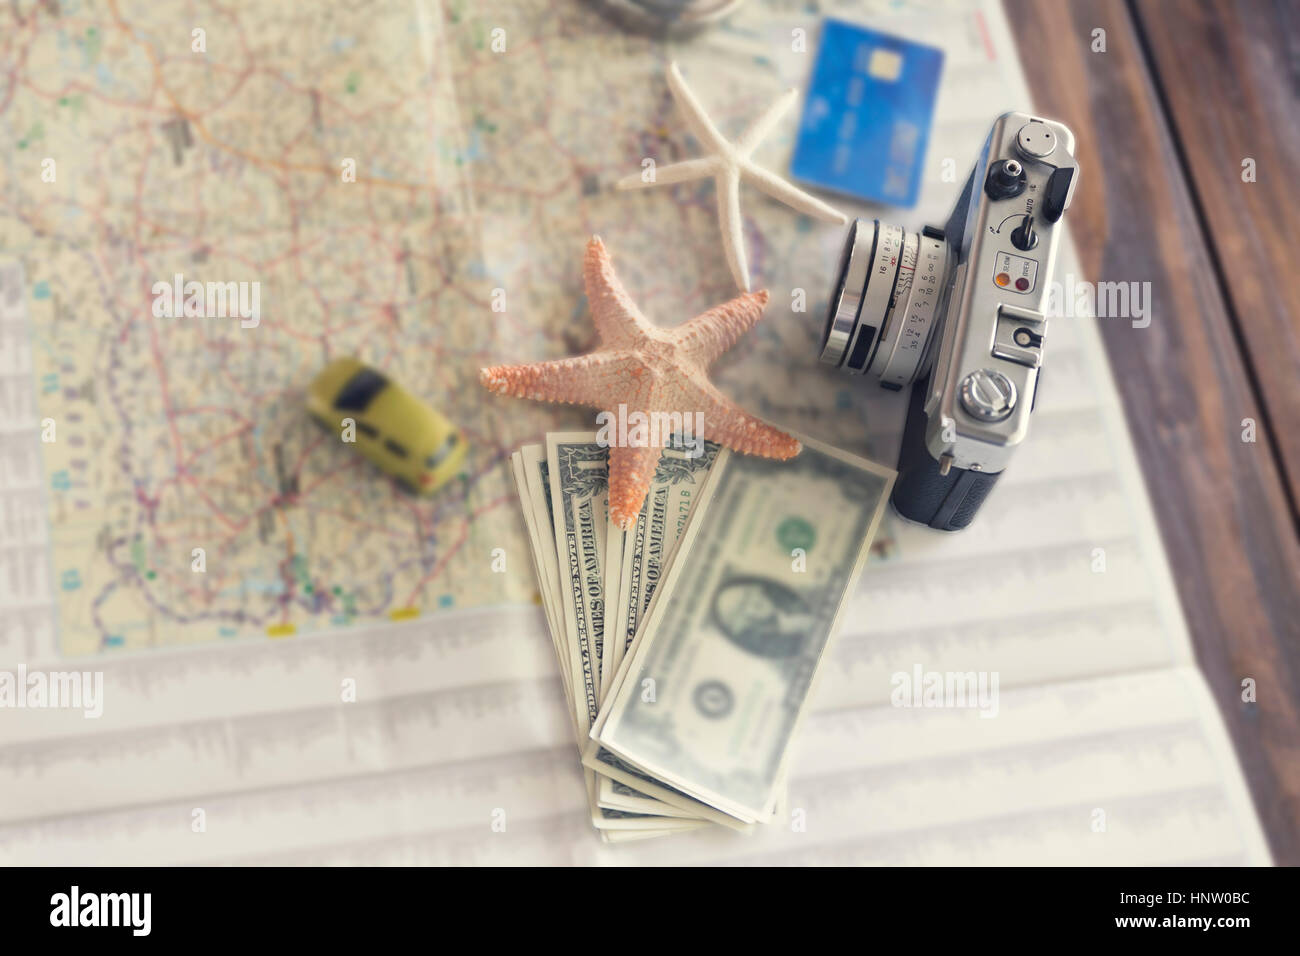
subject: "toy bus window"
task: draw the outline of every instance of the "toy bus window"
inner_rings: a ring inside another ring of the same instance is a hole
[[[335,406],[338,410],[363,412],[378,394],[387,384],[387,380],[382,374],[370,369],[363,369],[355,374],[341,389],[335,401]]]

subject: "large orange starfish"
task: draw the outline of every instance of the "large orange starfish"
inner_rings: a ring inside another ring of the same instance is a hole
[[[674,329],[658,328],[646,319],[616,277],[610,257],[598,236],[588,242],[584,265],[585,291],[602,348],[584,355],[552,361],[480,369],[480,382],[494,392],[533,400],[587,405],[614,414],[622,404],[630,420],[631,412],[690,415],[701,413],[702,437],[737,451],[784,460],[799,454],[799,441],[745,412],[721,394],[707,378],[706,369],[758,321],[768,300],[768,292],[746,293],[710,309]],[[625,531],[632,526],[641,508],[663,450],[663,440],[639,445],[613,445],[610,449],[609,519]]]

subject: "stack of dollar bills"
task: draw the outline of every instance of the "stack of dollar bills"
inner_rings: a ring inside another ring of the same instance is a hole
[[[809,700],[814,678],[863,565],[896,473],[886,468],[807,439],[798,457],[782,462],[731,453],[710,442],[672,442],[664,451],[638,519],[626,533],[608,521],[608,449],[591,433],[551,433],[545,444],[525,445],[511,459],[530,542],[538,584],[583,764],[592,822],[607,842],[637,840],[716,825],[747,832],[784,814],[787,755]]]

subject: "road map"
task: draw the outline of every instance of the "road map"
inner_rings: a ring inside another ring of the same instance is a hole
[[[55,429],[43,447],[61,656],[311,632],[476,606],[529,602],[535,594],[505,462],[511,450],[553,428],[590,427],[589,413],[491,397],[476,382],[480,365],[558,357],[595,347],[579,271],[587,236],[601,234],[624,281],[652,320],[669,327],[735,293],[718,240],[713,185],[704,181],[633,196],[611,184],[649,159],[663,164],[698,154],[664,84],[665,48],[618,28],[584,5],[543,3],[185,4],[59,1],[56,15],[24,16],[0,41],[0,253],[24,264],[40,420]],[[719,364],[718,383],[757,415],[866,451],[856,404],[862,388],[841,378],[808,374],[841,229],[803,218],[752,190],[741,195],[752,271],[774,298],[760,327]],[[348,354],[381,368],[463,428],[471,446],[466,475],[428,500],[414,498],[308,420],[304,389],[327,360]],[[807,67],[806,53],[774,58],[771,50],[793,46],[779,16],[766,10],[712,46],[685,50],[680,65],[725,132],[733,135]],[[182,281],[257,283],[260,318],[157,316],[154,285]],[[763,149],[784,168],[797,119],[794,112]]]

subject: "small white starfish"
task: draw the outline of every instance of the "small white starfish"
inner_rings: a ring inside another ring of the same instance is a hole
[[[765,110],[743,133],[733,145],[721,135],[685,82],[676,63],[671,62],[668,73],[668,85],[692,132],[711,155],[656,168],[651,181],[644,181],[642,173],[630,174],[617,182],[618,189],[633,189],[710,177],[716,181],[720,226],[725,253],[734,279],[742,290],[749,291],[750,281],[744,245],[739,200],[739,182],[743,178],[778,200],[804,213],[842,224],[848,221],[845,215],[822,201],[797,188],[785,179],[755,164],[750,155],[797,98],[797,89],[790,89]]]

